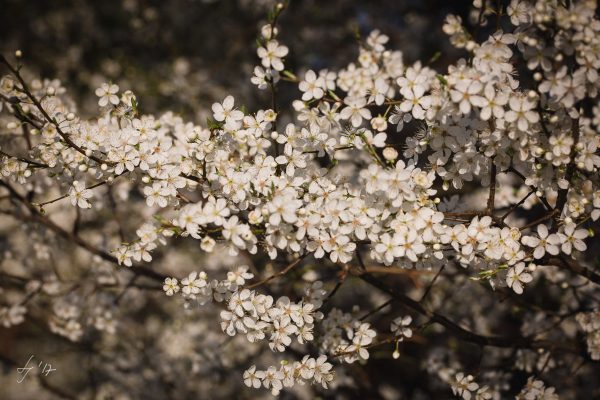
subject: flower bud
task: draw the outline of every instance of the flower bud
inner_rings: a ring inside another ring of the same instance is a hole
[[[397,150],[392,147],[387,147],[383,150],[383,154],[384,158],[388,161],[392,161],[397,159],[398,155],[398,154]]]
[[[535,152],[537,156],[539,156],[543,155],[545,151],[544,150],[543,148],[538,146],[537,148],[536,146]]]

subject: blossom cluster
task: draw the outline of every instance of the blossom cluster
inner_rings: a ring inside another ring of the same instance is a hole
[[[587,344],[588,350],[592,359],[596,360],[600,360],[600,312],[596,311],[595,312],[583,313],[577,315],[577,320],[582,329],[586,333],[587,339]]]
[[[254,365],[244,372],[244,383],[249,387],[260,388],[261,386],[271,390],[272,395],[278,395],[282,388],[287,387],[292,387],[295,383],[304,384],[308,381],[320,384],[327,389],[329,384],[334,378],[332,370],[333,365],[327,361],[327,357],[323,355],[316,359],[306,356],[300,361],[295,361],[293,364],[283,363],[278,370],[274,367],[264,370],[257,370]]]
[[[456,16],[448,16],[443,27],[452,44],[469,54],[441,72],[419,61],[406,65],[402,52],[388,49],[390,38],[376,29],[360,42],[357,59],[338,71],[309,69],[295,74],[285,62],[290,50],[278,40],[276,21],[285,6],[277,4],[270,22],[261,29],[252,83],[271,94],[271,105],[250,110],[230,94],[212,105],[206,125],[189,122],[170,111],[159,116],[143,115],[136,95],[108,81],[95,90],[100,113],[96,119],[82,119],[59,81],[25,81],[17,69],[2,79],[0,93],[12,119],[10,131],[26,126],[28,146],[22,157],[0,150],[0,176],[8,197],[21,206],[15,217],[44,223],[48,229],[100,257],[160,281],[165,296],[182,295],[186,305],[215,303],[217,328],[230,337],[244,336],[250,344],[266,340],[273,354],[289,353],[295,339],[305,357],[260,371],[255,365],[243,372],[245,386],[270,389],[273,394],[309,381],[328,389],[334,378],[332,360],[343,365],[370,359],[369,348],[395,342],[394,358],[399,358],[398,344],[413,337],[413,316],[401,314],[390,322],[391,338],[377,342],[379,325],[339,306],[323,307],[351,275],[361,277],[425,318],[481,346],[514,347],[514,358],[523,356],[516,350],[545,348],[546,331],[517,339],[499,335],[499,324],[485,322],[485,304],[479,304],[480,292],[470,288],[474,316],[452,309],[461,324],[428,309],[427,301],[442,310],[463,284],[484,286],[521,305],[531,299],[517,296],[550,282],[574,291],[574,295],[560,293],[558,311],[532,303],[527,314],[560,319],[548,327],[571,340],[574,334],[560,325],[574,314],[586,336],[591,359],[600,358],[600,332],[597,312],[573,312],[586,306],[577,293],[581,287],[554,270],[555,266],[598,285],[600,278],[586,256],[592,247],[595,224],[600,217],[600,107],[597,103],[600,61],[600,22],[594,15],[594,2],[583,0],[564,7],[555,1],[511,1],[507,8],[490,11],[483,0],[475,2],[480,28],[497,16],[497,28],[482,41]],[[112,336],[118,328],[112,308],[83,306],[83,295],[71,295],[77,286],[53,300],[48,329],[75,342],[84,338],[87,325]],[[170,247],[191,243],[205,257],[230,257],[235,260],[225,279],[213,279],[196,268],[185,277],[164,277],[143,264],[156,263]],[[77,234],[81,219],[105,210],[104,196],[115,202],[115,191],[121,202],[140,200],[134,237],[118,223],[93,245]],[[501,390],[451,366],[437,374],[458,398],[497,399]],[[312,284],[296,302],[294,292],[265,294],[253,288],[283,277],[300,263],[311,264]],[[374,272],[409,276],[423,295],[418,302],[371,278]],[[64,199],[76,215],[74,229],[66,230],[44,215]],[[517,399],[557,398],[553,388],[546,388],[541,380],[530,379]],[[0,308],[0,320],[6,328],[23,322],[27,311],[24,302]],[[289,82],[300,94],[285,113],[276,102],[277,86]],[[266,260],[293,262],[288,267],[267,276]],[[340,271],[332,291],[325,290],[321,279],[330,279],[328,268]],[[427,297],[440,276],[448,295]],[[420,278],[439,270],[423,289]],[[549,366],[553,360],[549,353],[543,353]],[[515,332],[529,329],[525,322]]]
[[[352,363],[361,360],[365,360],[369,359],[369,355],[368,346],[372,344],[374,339],[377,335],[376,331],[372,329],[371,324],[363,322],[359,319],[354,317],[351,313],[345,313],[337,308],[333,308],[321,324],[320,345],[322,349],[330,349],[329,351],[332,355],[340,357],[346,363]]]

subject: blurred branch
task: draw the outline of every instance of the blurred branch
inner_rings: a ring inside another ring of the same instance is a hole
[[[437,323],[445,327],[451,333],[459,339],[482,346],[486,346],[510,348],[528,348],[532,349],[545,348],[552,346],[556,348],[567,352],[581,355],[587,357],[585,350],[580,349],[576,344],[564,342],[558,343],[545,340],[536,340],[531,337],[517,336],[486,336],[475,333],[460,326],[446,317],[423,307],[420,303],[410,298],[399,292],[394,288],[388,286],[374,277],[368,274],[361,274],[360,278],[371,285],[388,294],[407,307],[420,314],[427,317],[433,322]]]
[[[60,236],[93,254],[98,256],[105,260],[117,265],[119,265],[117,258],[109,253],[90,244],[79,236],[67,231],[59,226],[47,217],[42,214],[10,185],[0,179],[0,186],[7,188],[12,196],[28,208],[30,213],[30,217],[22,217],[39,223],[45,226]],[[137,275],[141,275],[161,282],[167,277],[160,273],[143,266],[132,266],[123,268],[132,272]]]

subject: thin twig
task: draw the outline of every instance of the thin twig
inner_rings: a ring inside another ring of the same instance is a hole
[[[267,283],[276,278],[284,275],[301,262],[306,256],[301,256],[301,257],[297,259],[292,262],[282,270],[277,272],[262,280],[246,286],[246,288],[250,289],[264,284]]]

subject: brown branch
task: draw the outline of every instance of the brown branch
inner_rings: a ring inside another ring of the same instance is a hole
[[[527,178],[520,172],[517,170],[512,166],[510,166],[507,170],[506,172],[511,172],[518,176],[523,182],[525,182]],[[554,208],[552,207],[544,196],[537,196],[542,203],[546,208],[546,209],[550,211]],[[536,191],[537,193],[537,188],[527,185],[530,189]]]
[[[558,210],[553,221],[553,226],[556,227],[561,214],[564,207],[566,203],[570,185],[571,181],[576,170],[576,165],[575,158],[576,148],[579,142],[580,130],[579,122],[579,118],[572,118],[571,120],[573,135],[573,145],[569,154],[570,160],[566,170],[565,179],[568,184],[567,188],[559,190],[557,197],[555,210]]]
[[[362,274],[362,273],[375,274],[401,275],[413,276],[414,275],[425,275],[432,274],[432,271],[423,270],[419,270],[404,268],[399,268],[392,266],[387,267],[375,266],[367,266],[364,271],[357,273]]]
[[[30,203],[11,186],[5,182],[0,180],[0,186],[7,188],[12,196],[28,208],[30,213],[29,217],[23,216],[20,218],[37,222],[45,226],[60,236],[108,262],[119,265],[118,259],[109,253],[92,245],[80,237],[64,229],[45,216],[40,213],[35,206]],[[166,276],[160,273],[143,266],[132,266],[125,269],[130,271],[137,275],[144,276],[157,281],[163,282]]]
[[[43,107],[39,100],[32,94],[23,78],[22,77],[18,69],[14,68],[6,59],[4,56],[0,55],[0,61],[5,64],[10,71],[17,79],[21,85],[21,89],[29,99],[30,99],[46,120],[56,128],[58,133],[65,142],[71,147],[86,157],[100,164],[106,163],[107,164],[112,164],[112,162],[102,160],[92,155],[87,155],[85,150],[72,141],[69,136],[61,128],[57,121],[49,116],[49,115]]]
[[[564,351],[579,354],[586,354],[576,344],[570,343],[558,343],[545,340],[536,340],[531,337],[515,336],[486,336],[475,333],[464,328],[442,315],[427,309],[418,302],[401,293],[394,288],[388,286],[374,277],[368,274],[361,274],[360,278],[371,285],[388,294],[407,307],[420,314],[429,318],[430,321],[444,326],[446,330],[459,339],[482,346],[487,346],[509,348],[544,348],[555,346]]]
[[[446,264],[442,264],[442,265],[427,287],[424,293],[421,297],[418,303],[422,303],[427,297],[434,285],[437,280],[440,276],[444,269]]]
[[[245,288],[251,289],[253,288],[269,282],[272,280],[284,275],[292,269],[302,261],[306,256],[307,255],[304,255],[290,263],[290,264],[280,271],[277,272],[264,279],[249,285]]]
[[[477,37],[480,30],[483,25],[483,19],[486,8],[487,2],[486,0],[482,0],[481,8],[478,15],[476,26],[473,33],[473,36],[472,36],[474,40],[477,40]]]
[[[554,209],[556,210],[553,210],[547,214],[532,222],[520,228],[520,230],[524,230],[526,229],[537,225],[554,217],[554,215],[558,213],[558,209]]]
[[[46,205],[54,203],[67,197],[69,197],[69,194],[65,194],[54,199],[41,203],[35,203],[36,206],[41,207],[45,206]],[[90,190],[104,185],[108,183],[108,180],[104,180],[85,188],[85,190]],[[113,178],[115,179],[123,175],[129,171],[125,171],[119,175],[117,175]]]
[[[503,222],[507,217],[524,203],[530,196],[536,192],[535,190],[531,190],[529,193],[516,204],[510,208],[507,212],[500,217],[500,218]]]
[[[396,299],[392,297],[392,298],[383,303],[379,306],[363,315],[363,316],[358,319],[361,321],[363,321],[372,315],[380,311],[395,301]]]
[[[562,256],[560,256],[555,258],[551,258],[549,261],[557,260],[562,265],[564,269],[567,269],[576,274],[586,278],[592,282],[600,285],[600,274],[594,271],[580,265],[576,263],[571,263]]]
[[[0,149],[0,154],[10,158],[13,158],[21,162],[23,162],[37,168],[49,168],[49,165],[32,160],[29,159],[24,157],[16,156],[11,155],[1,150]]]
[[[344,268],[340,273],[339,279],[338,281],[332,290],[327,296],[322,303],[326,303],[330,301],[340,288],[346,280],[348,276],[349,270],[349,268]]]
[[[496,184],[497,167],[496,167],[493,156],[490,160],[490,183],[489,194],[487,204],[487,212],[490,216],[493,213],[495,204]],[[482,8],[485,7],[485,1]]]

